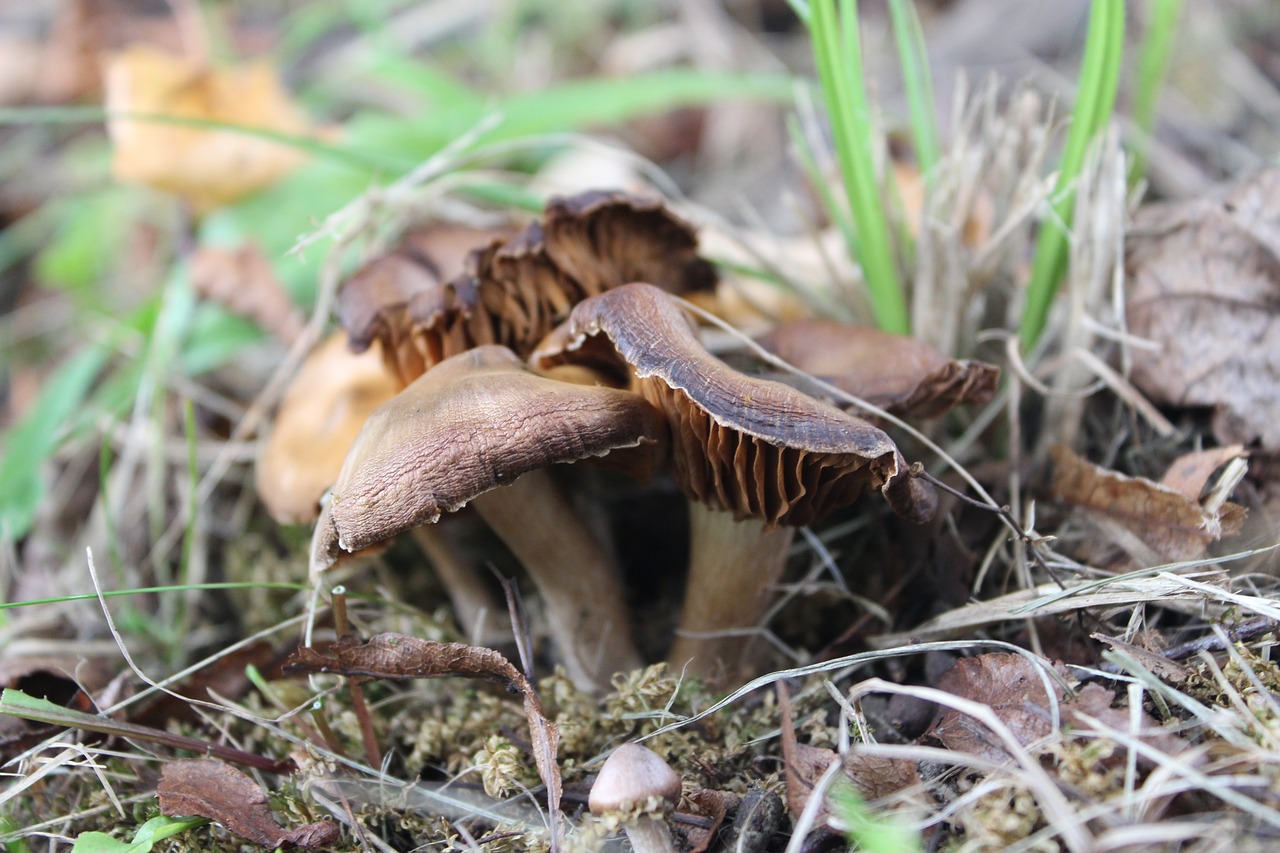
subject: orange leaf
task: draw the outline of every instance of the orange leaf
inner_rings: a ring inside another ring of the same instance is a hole
[[[200,214],[230,203],[269,184],[298,165],[306,154],[297,148],[234,129],[196,127],[130,118],[125,115],[160,115],[182,119],[224,122],[268,131],[299,135],[309,133],[308,121],[283,88],[273,67],[263,63],[212,69],[147,46],[135,46],[109,60],[106,71],[106,107],[109,113],[108,130],[114,146],[113,173],[117,179],[142,183],[180,195]]]

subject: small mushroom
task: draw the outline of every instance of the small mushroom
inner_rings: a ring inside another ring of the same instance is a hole
[[[511,239],[495,239],[470,254],[462,274],[449,278],[410,245],[366,264],[338,291],[338,314],[357,351],[378,340],[394,373],[406,384],[447,357],[481,344],[501,344],[523,358],[582,299],[632,280],[650,280],[678,293],[711,286],[716,278],[712,267],[697,256],[694,231],[657,201],[618,192],[592,192],[549,202],[542,223],[533,223]]]
[[[676,480],[691,500],[691,533],[689,575],[677,637],[667,659],[674,666],[711,678],[719,672],[732,679],[748,667],[749,644],[728,633],[754,628],[765,610],[773,586],[783,570],[794,527],[812,523],[871,489],[879,489],[896,511],[918,522],[931,516],[937,501],[929,486],[911,477],[901,454],[886,433],[863,420],[780,383],[742,375],[709,354],[698,340],[696,329],[674,299],[650,285],[634,282],[578,304],[568,321],[547,337],[530,359],[537,368],[577,362],[632,377],[632,387],[665,414],[671,429],[672,468]]]
[[[871,327],[813,318],[782,323],[758,341],[761,345],[792,365],[896,415],[908,418],[934,418],[960,405],[983,405],[995,395],[1000,368],[982,361],[950,359],[924,341],[879,330]]]
[[[340,556],[441,517],[470,503],[526,567],[546,604],[551,630],[573,681],[587,689],[603,688],[616,671],[638,665],[630,623],[612,557],[581,522],[546,467],[615,453],[656,453],[666,433],[660,414],[641,397],[620,389],[564,383],[530,372],[509,349],[486,345],[444,360],[371,415],[349,454],[315,529],[311,558],[313,571],[323,571]]]
[[[666,821],[667,813],[678,805],[682,788],[680,778],[657,753],[640,744],[623,744],[606,759],[591,789],[588,800],[589,810],[598,817],[616,816],[621,822],[635,853],[676,853],[675,842]]]

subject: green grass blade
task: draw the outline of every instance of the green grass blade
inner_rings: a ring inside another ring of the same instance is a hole
[[[1071,216],[1075,197],[1074,186],[1082,168],[1089,145],[1110,120],[1118,84],[1124,39],[1124,0],[1096,0],[1091,9],[1079,87],[1070,131],[1061,162],[1053,196],[1052,216],[1043,225],[1038,238],[1020,333],[1023,349],[1030,350],[1039,339],[1044,329],[1050,307],[1065,269],[1068,252],[1067,230],[1071,227]]]
[[[897,271],[887,218],[881,201],[875,167],[874,132],[862,68],[856,1],[842,0],[838,17],[835,3],[823,2],[810,5],[807,14],[813,48],[824,99],[832,126],[837,156],[858,237],[858,260],[862,267],[875,320],[882,329],[902,334],[909,333],[909,321],[904,292]]]
[[[941,149],[935,111],[935,99],[922,30],[914,5],[908,0],[891,0],[889,8],[891,13],[896,44],[902,68],[904,87],[908,103],[917,162],[927,187],[932,183]]]
[[[1158,95],[1167,70],[1182,9],[1182,0],[1150,0],[1150,23],[1140,51],[1138,79],[1134,96],[1134,119],[1140,132],[1136,143],[1129,175],[1129,183],[1132,187],[1144,176],[1150,137],[1154,128]]]

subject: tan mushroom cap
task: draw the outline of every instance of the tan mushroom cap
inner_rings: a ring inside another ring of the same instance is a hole
[[[618,192],[594,192],[549,202],[542,223],[533,223],[511,240],[494,240],[471,253],[463,273],[445,281],[426,260],[406,250],[369,262],[343,286],[338,295],[338,313],[357,350],[379,339],[390,362],[406,384],[436,363],[471,347],[490,343],[504,345],[523,357],[583,299],[632,280],[649,280],[675,292],[709,288],[716,278],[712,267],[696,255],[697,241],[691,226],[669,212],[660,201]]]
[[[961,405],[984,405],[995,395],[1000,368],[982,361],[949,359],[927,342],[870,327],[820,319],[803,319],[783,323],[758,340],[760,344],[794,366],[890,412],[906,417],[933,418]]]
[[[455,511],[482,494],[545,466],[587,459],[630,448],[660,448],[666,432],[660,414],[639,396],[619,389],[562,383],[530,372],[512,352],[499,346],[482,346],[443,361],[373,413],[358,436],[332,490],[332,497],[318,521],[312,547],[312,571],[326,569],[344,552],[354,551]]]
[[[588,806],[592,814],[599,815],[626,810],[641,806],[654,797],[671,806],[678,804],[682,791],[681,778],[656,752],[640,744],[628,743],[619,747],[605,760],[589,793]]]
[[[321,497],[334,483],[353,441],[371,412],[394,396],[399,386],[386,370],[377,348],[357,356],[348,350],[345,333],[335,333],[308,356],[281,403],[272,431],[257,462],[257,491],[272,517],[282,523],[310,523],[319,515]]]
[[[674,476],[692,498],[731,511],[737,519],[756,518],[766,526],[810,524],[837,507],[851,503],[866,489],[880,489],[897,512],[915,521],[930,518],[937,502],[929,486],[909,476],[904,460],[889,435],[867,422],[783,384],[740,374],[709,354],[700,343],[693,325],[678,303],[660,289],[634,282],[578,304],[569,319],[542,343],[529,360],[540,369],[571,361],[633,375],[636,389],[666,414],[671,427]]]

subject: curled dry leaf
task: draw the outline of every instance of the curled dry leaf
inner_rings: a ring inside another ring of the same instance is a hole
[[[300,333],[304,325],[303,315],[277,277],[262,249],[256,243],[244,243],[236,249],[205,246],[198,248],[190,261],[190,276],[193,288],[200,296],[223,306],[230,311],[255,323],[264,330],[286,344],[292,343]]]
[[[456,643],[439,643],[393,633],[374,635],[365,644],[352,637],[343,638],[324,648],[302,647],[291,654],[284,665],[287,672],[323,672],[359,677],[396,680],[441,677],[464,677],[496,681],[521,694],[528,723],[534,760],[547,791],[548,810],[552,823],[553,848],[558,846],[558,825],[562,785],[556,755],[560,731],[546,716],[533,686],[501,653],[491,649]]]
[[[147,46],[135,46],[111,58],[106,68],[106,107],[109,114],[108,129],[113,145],[113,173],[118,180],[135,181],[177,194],[187,200],[197,213],[204,213],[267,186],[302,162],[305,155],[299,148],[230,128],[200,127],[133,118],[128,116],[164,116],[182,120],[227,123],[279,134],[305,135],[311,132],[304,114],[291,100],[270,64],[260,63],[215,69]]]
[[[781,324],[758,341],[761,345],[792,365],[847,392],[892,413],[907,418],[933,418],[961,405],[982,405],[990,401],[996,390],[1000,368],[981,361],[948,359],[934,347],[920,340],[887,332],[871,327],[820,319],[804,319]]]
[[[494,240],[470,254],[463,274],[447,280],[434,264],[410,246],[370,262],[345,283],[338,294],[338,314],[358,351],[378,339],[393,370],[405,385],[445,358],[481,344],[504,344],[522,358],[583,299],[630,281],[647,281],[676,292],[709,288],[716,278],[712,267],[696,255],[696,237],[691,227],[669,212],[660,201],[619,193],[591,192],[549,202],[543,219],[509,240]]]
[[[1220,442],[1248,444],[1259,440],[1265,450],[1280,450],[1280,169],[1271,168],[1234,187],[1224,199],[1145,206],[1135,214],[1126,245],[1128,323],[1132,332],[1157,344],[1157,350],[1133,348],[1133,383],[1158,403],[1214,408],[1213,430]]]
[[[1197,501],[1203,482],[1197,484],[1188,478],[1191,474],[1174,471],[1171,475],[1182,491],[1144,478],[1128,476],[1096,466],[1061,445],[1051,449],[1054,465],[1053,491],[1059,499],[1082,508],[1089,516],[1114,522],[1137,537],[1161,559],[1171,561],[1196,559],[1204,554],[1210,542],[1239,532],[1245,513],[1242,507],[1228,502],[1212,512]],[[1191,460],[1188,467],[1203,472],[1204,461]]]
[[[268,807],[266,794],[251,778],[227,764],[211,759],[187,759],[168,762],[164,765],[157,793],[162,813],[168,816],[197,816],[209,818],[239,836],[266,849],[302,847],[311,849],[332,847],[340,838],[340,827],[331,821],[320,821],[292,830],[285,830],[277,824]]]

